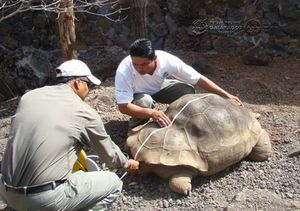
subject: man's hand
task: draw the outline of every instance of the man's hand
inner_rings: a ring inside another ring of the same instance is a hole
[[[128,160],[128,165],[126,170],[127,170],[128,173],[136,173],[138,171],[139,167],[139,162],[135,160],[131,159]]]
[[[153,110],[153,113],[151,115],[152,119],[158,123],[160,127],[164,127],[169,125],[171,124],[171,120],[167,117],[169,116],[166,116],[164,112],[155,110]]]
[[[132,117],[137,118],[151,118],[158,123],[160,127],[164,127],[169,125],[171,124],[171,120],[166,116],[164,112],[149,108],[144,108],[137,105],[130,103],[126,103],[128,104],[118,104],[118,107],[121,113],[126,114]]]
[[[229,99],[240,106],[243,106],[243,104],[241,100],[237,97],[233,95],[230,94],[228,97]]]

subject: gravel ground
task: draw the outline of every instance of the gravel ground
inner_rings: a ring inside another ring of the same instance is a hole
[[[260,114],[259,121],[263,127],[269,132],[272,141],[274,154],[267,162],[256,162],[242,161],[220,173],[209,177],[197,176],[192,182],[193,187],[192,194],[187,197],[179,195],[170,191],[166,182],[154,175],[127,175],[123,178],[124,186],[122,196],[112,204],[110,210],[224,210],[228,211],[243,210],[281,210],[300,210],[300,166],[299,162],[300,142],[300,64],[299,60],[278,58],[274,59],[270,66],[260,67],[243,65],[239,58],[225,57],[209,57],[213,71],[205,75],[233,94],[238,94],[246,107]],[[86,101],[99,112],[104,122],[107,131],[115,142],[122,148],[126,140],[128,116],[122,114],[118,111],[114,98],[113,78],[109,78],[98,88],[91,91],[90,95]],[[9,101],[0,103],[0,152],[1,158],[7,141],[10,119],[14,112],[18,97]],[[165,109],[167,105],[159,105],[158,109]],[[124,172],[118,170],[117,174],[121,176]]]

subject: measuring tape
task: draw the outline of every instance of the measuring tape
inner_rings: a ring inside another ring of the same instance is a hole
[[[147,142],[151,136],[157,132],[162,131],[160,130],[166,129],[172,126],[172,125],[176,119],[183,111],[189,104],[193,102],[204,98],[210,96],[214,95],[212,94],[208,94],[201,97],[197,98],[196,98],[187,102],[181,109],[174,117],[170,124],[170,125],[154,130],[150,133],[142,144],[137,151],[134,157],[134,160],[136,160],[137,156],[138,155],[140,151]],[[119,178],[122,179],[126,176],[128,172],[126,172]]]

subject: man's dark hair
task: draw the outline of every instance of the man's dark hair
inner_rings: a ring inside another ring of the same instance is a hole
[[[58,84],[62,83],[66,83],[70,81],[76,79],[74,78],[78,78],[74,76],[69,76],[67,77],[57,77],[56,80],[57,85]]]
[[[155,51],[150,40],[145,38],[140,38],[142,39],[138,39],[133,42],[130,47],[130,56],[134,56],[139,57],[146,58],[150,60],[153,60],[155,57]]]

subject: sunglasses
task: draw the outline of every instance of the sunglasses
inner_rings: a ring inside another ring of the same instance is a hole
[[[89,89],[92,89],[94,86],[94,84],[88,79],[84,77],[79,77],[80,80],[86,82],[87,85]]]

